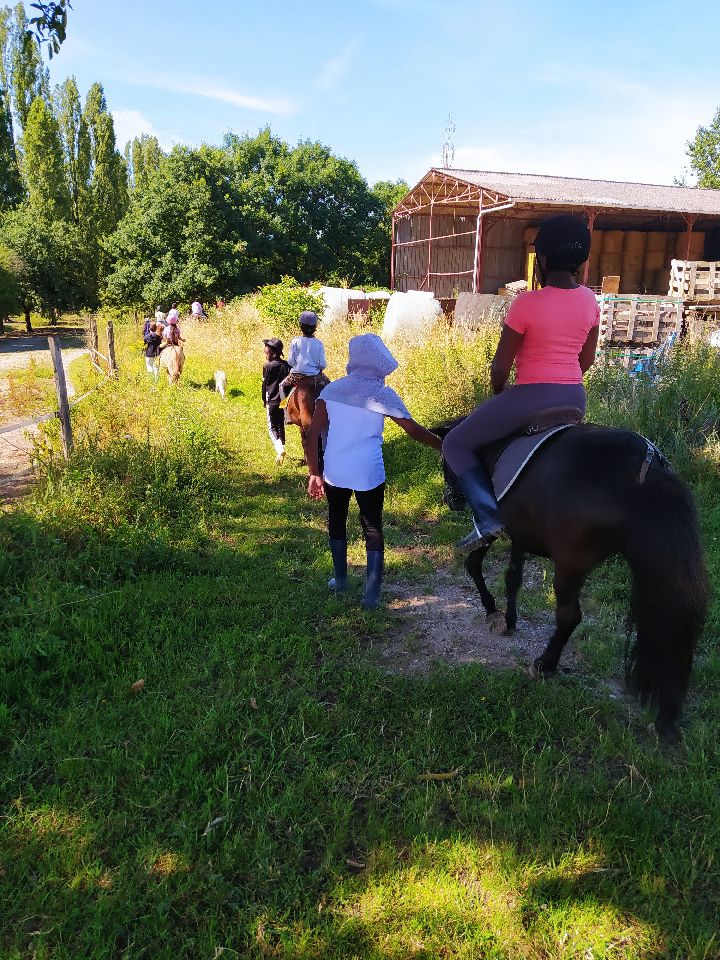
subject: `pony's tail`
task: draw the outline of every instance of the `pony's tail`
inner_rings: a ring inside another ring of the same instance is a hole
[[[695,647],[703,627],[709,598],[709,588],[694,503],[689,489],[671,470],[655,467],[648,472],[644,483],[638,485],[633,519],[629,524],[624,554],[631,567],[634,581],[634,616],[637,626],[637,637],[628,657],[626,676],[629,685],[640,697],[642,703],[658,707],[657,733],[673,735],[685,699]]]

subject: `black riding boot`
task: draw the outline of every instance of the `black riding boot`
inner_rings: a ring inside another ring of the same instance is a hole
[[[367,566],[365,590],[361,602],[362,609],[375,609],[379,606],[380,594],[384,571],[384,550],[374,551],[367,550]]]
[[[457,543],[456,547],[460,550],[476,549],[491,542],[503,533],[503,528],[499,517],[498,506],[490,478],[484,467],[479,464],[458,477],[458,483],[473,514],[474,528],[468,535]]]
[[[331,553],[333,561],[334,575],[328,582],[328,587],[338,592],[344,592],[347,586],[347,541],[344,539],[329,539]]]

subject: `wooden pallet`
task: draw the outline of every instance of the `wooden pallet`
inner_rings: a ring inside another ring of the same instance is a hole
[[[600,296],[600,337],[603,342],[611,344],[638,344],[653,346],[660,344],[673,332],[681,332],[683,321],[683,301],[660,297],[619,295],[617,296]]]
[[[720,261],[694,261],[672,260],[669,293],[669,297],[693,301],[700,301],[720,298]]]

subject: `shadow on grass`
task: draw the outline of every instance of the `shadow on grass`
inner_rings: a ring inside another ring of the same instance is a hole
[[[113,958],[132,948],[134,957],[212,957],[220,947],[247,956],[313,957],[484,956],[576,956],[595,948],[597,956],[710,956],[717,926],[717,746],[711,732],[690,732],[686,755],[666,754],[618,720],[615,710],[577,685],[537,684],[520,675],[464,667],[417,678],[384,676],[368,662],[367,645],[390,628],[388,619],[327,595],[324,510],[303,497],[304,477],[227,473],[211,504],[190,501],[170,522],[140,528],[122,520],[99,527],[91,514],[19,510],[2,518],[3,638],[0,647],[0,737],[5,755],[1,797],[6,814],[0,887],[11,923],[0,936],[4,950]]]

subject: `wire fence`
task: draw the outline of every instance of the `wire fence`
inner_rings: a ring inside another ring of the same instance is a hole
[[[56,385],[58,389],[58,408],[52,411],[15,421],[0,427],[0,440],[6,455],[0,457],[2,480],[6,483],[29,472],[31,467],[31,442],[28,434],[41,424],[56,419],[60,419],[63,432],[63,445],[67,455],[67,432],[70,436],[69,410],[83,402],[115,375],[117,368],[114,358],[114,338],[112,323],[108,321],[108,357],[98,350],[96,321],[93,315],[86,330],[91,366],[103,377],[89,389],[79,396],[69,399],[65,387],[64,365],[59,345],[52,336],[48,338],[48,346],[54,356]],[[63,381],[61,389],[58,385],[58,377]],[[101,366],[99,360],[105,361],[106,367]],[[64,404],[64,416],[61,412]],[[59,361],[61,368],[56,367]]]

